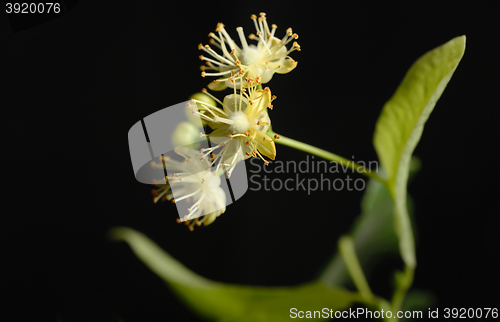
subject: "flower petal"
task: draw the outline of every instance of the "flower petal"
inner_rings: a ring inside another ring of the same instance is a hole
[[[224,97],[223,105],[224,112],[225,112],[229,115],[234,112],[235,112],[236,108],[240,106],[240,100],[242,105],[242,110],[245,110],[247,103],[248,105],[248,100],[244,97],[243,96],[242,98],[240,94],[231,94]]]
[[[207,135],[210,137],[227,137],[228,133],[229,135],[228,129],[229,127],[225,124],[222,125],[214,123],[212,123],[219,127],[217,127],[209,134]]]
[[[263,133],[259,131],[256,131],[255,136],[255,141],[257,144],[257,148],[260,153],[265,156],[272,160],[275,160],[276,153],[276,149],[275,144],[270,137]]]
[[[264,84],[269,82],[272,78],[274,74],[274,71],[272,69],[268,68],[267,68],[261,76],[261,82]]]
[[[253,104],[248,104],[247,108],[244,111],[250,120],[251,119],[255,118],[264,111],[266,110],[271,101],[271,93],[270,89],[266,87],[267,88],[263,90],[259,90],[255,91],[256,95],[252,95],[255,97],[251,97],[251,101],[253,101]],[[258,99],[255,103],[254,99],[255,100]]]
[[[207,86],[210,90],[217,91],[221,91],[227,88],[226,82],[212,82],[207,85]]]
[[[206,214],[203,223],[206,227],[207,226],[214,222],[217,217],[217,213],[215,212],[211,212],[213,213]]]
[[[297,66],[298,62],[294,60],[289,57],[288,57],[280,64],[279,65],[281,66],[272,66],[270,65],[275,63],[270,63],[269,66],[271,68],[277,73],[281,74],[285,74],[293,70]]]

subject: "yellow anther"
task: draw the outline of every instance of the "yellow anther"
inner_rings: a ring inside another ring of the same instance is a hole
[[[216,31],[219,32],[221,32],[224,27],[224,24],[219,22],[216,27]]]

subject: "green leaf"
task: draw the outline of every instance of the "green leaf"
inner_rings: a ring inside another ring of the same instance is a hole
[[[410,220],[406,208],[406,199],[409,164],[413,152],[421,137],[424,125],[459,63],[465,51],[465,36],[460,36],[428,52],[421,57],[412,65],[394,94],[384,106],[376,125],[373,142],[382,166],[387,173],[388,186],[395,203],[395,225],[398,236],[401,255],[406,265],[413,268],[416,266],[415,249]]]
[[[332,288],[318,282],[314,282],[292,287],[267,287],[236,285],[217,282],[204,278],[193,272],[172,257],[142,233],[126,227],[113,228],[110,234],[113,239],[127,242],[137,257],[141,260],[155,273],[164,280],[183,302],[196,313],[208,320],[225,322],[236,321],[240,322],[269,321],[290,321],[291,308],[297,308],[297,311],[321,311],[326,308],[336,311],[350,307],[353,303],[362,301],[359,295],[341,288]],[[310,320],[321,320],[319,318]]]

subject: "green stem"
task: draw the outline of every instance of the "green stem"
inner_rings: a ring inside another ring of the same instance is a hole
[[[393,295],[391,303],[391,311],[395,312],[399,311],[401,308],[405,297],[408,290],[411,286],[413,282],[414,274],[414,268],[409,266],[405,266],[405,271],[400,273],[396,276],[397,280],[396,284],[396,288]]]
[[[356,254],[354,244],[351,237],[347,236],[342,236],[339,241],[339,250],[342,257],[343,258],[349,273],[356,287],[360,293],[367,302],[373,302],[374,296],[372,292],[366,279]]]
[[[336,162],[368,177],[379,181],[387,186],[388,182],[376,173],[371,171],[365,167],[358,164],[351,160],[342,157],[330,152],[296,140],[282,136],[270,130],[267,134],[272,137],[277,134],[280,138],[275,140],[275,143],[277,143],[297,149],[317,156],[330,161]]]
[[[388,311],[391,310],[391,305],[384,299],[374,295],[371,290],[362,269],[356,254],[354,243],[350,236],[342,236],[339,241],[339,251],[346,265],[349,274],[360,294],[364,300],[364,304],[371,309]],[[388,318],[384,316],[384,321],[395,321],[398,319]]]

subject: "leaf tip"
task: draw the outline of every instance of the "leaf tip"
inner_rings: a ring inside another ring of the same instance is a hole
[[[131,229],[126,227],[112,227],[106,234],[107,238],[112,242],[125,241],[128,234],[129,236]]]
[[[452,42],[458,44],[460,44],[462,56],[465,51],[466,43],[466,35],[462,35],[454,38],[449,42]]]

